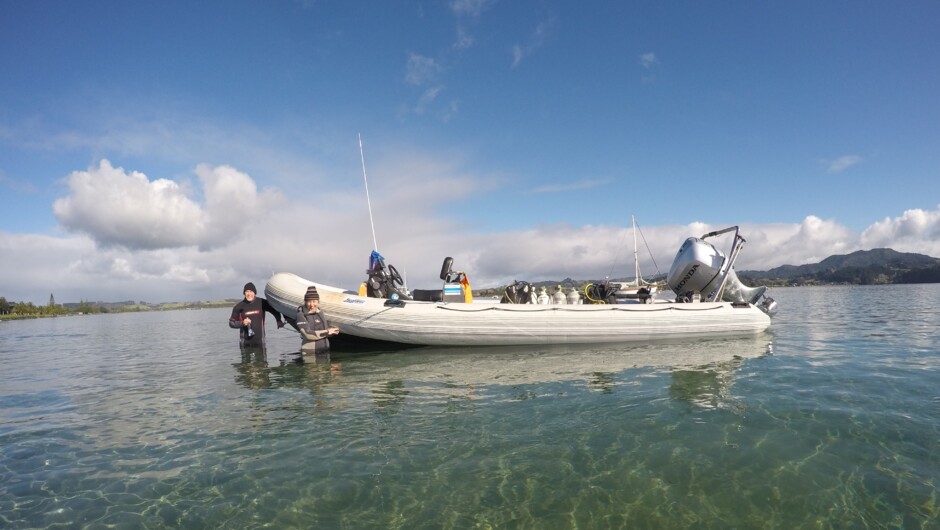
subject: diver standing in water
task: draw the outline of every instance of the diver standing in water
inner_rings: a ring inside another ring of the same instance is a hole
[[[264,347],[264,312],[270,312],[276,320],[278,328],[284,327],[284,323],[279,312],[270,305],[265,299],[257,297],[255,285],[250,282],[244,285],[244,299],[236,304],[233,308],[229,323],[230,328],[240,329],[240,344],[241,348],[250,347]]]
[[[303,307],[298,308],[296,323],[302,338],[301,354],[305,355],[316,354],[323,354],[329,351],[330,346],[328,337],[339,333],[339,328],[328,325],[326,317],[319,309],[319,296],[315,286],[309,286],[305,294]]]

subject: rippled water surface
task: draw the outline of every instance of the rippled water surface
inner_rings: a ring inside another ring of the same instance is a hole
[[[769,332],[756,338],[626,346],[454,350],[428,349],[345,355],[298,364],[299,336],[269,324],[267,354],[239,352],[236,332],[227,328],[228,309],[88,316],[0,323],[0,528],[685,528],[940,528],[940,285],[918,286],[795,288],[773,291],[782,308]]]

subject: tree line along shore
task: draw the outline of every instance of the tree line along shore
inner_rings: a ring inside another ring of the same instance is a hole
[[[36,305],[30,302],[10,302],[4,297],[0,297],[0,320],[8,320],[28,318],[71,316],[116,313],[176,310],[192,310],[233,306],[238,300],[232,299],[209,301],[158,303],[149,303],[141,301],[101,302],[82,301],[78,303],[55,304],[52,296],[48,305]]]

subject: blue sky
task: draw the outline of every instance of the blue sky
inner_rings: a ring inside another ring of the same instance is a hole
[[[237,297],[245,280],[263,285],[271,273],[285,269],[321,282],[356,287],[373,246],[358,140],[362,136],[378,248],[417,287],[433,287],[443,258],[451,255],[477,286],[495,286],[515,280],[616,277],[632,270],[631,215],[636,215],[651,251],[640,256],[645,275],[666,271],[683,238],[738,223],[749,242],[737,268],[756,269],[818,261],[830,255],[881,247],[940,256],[940,5],[935,2],[594,2],[467,0],[431,2],[70,2],[0,2],[0,190],[5,214],[0,222],[0,297],[45,304],[51,291],[59,301],[135,299],[153,302]]]

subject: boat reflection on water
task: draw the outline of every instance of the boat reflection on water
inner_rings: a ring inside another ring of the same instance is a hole
[[[739,357],[729,359],[695,367],[686,367],[674,368],[671,373],[671,382],[669,390],[669,394],[672,400],[685,402],[700,407],[710,409],[725,408],[735,402],[731,394],[731,388],[738,372],[745,362],[745,358]]]
[[[669,394],[673,399],[708,408],[720,407],[726,402],[737,371],[748,361],[772,353],[769,333],[752,337],[628,345],[509,347],[423,347],[364,353],[335,353],[316,357],[285,354],[266,363],[253,356],[236,367],[236,381],[251,389],[306,388],[319,397],[332,395],[346,401],[357,395],[367,396],[379,407],[400,405],[408,399],[461,398],[476,400],[491,398],[503,399],[507,396],[525,396],[527,386],[563,383],[602,393],[612,393],[621,385],[635,384],[629,371],[643,371],[641,375],[668,373],[671,379]]]

